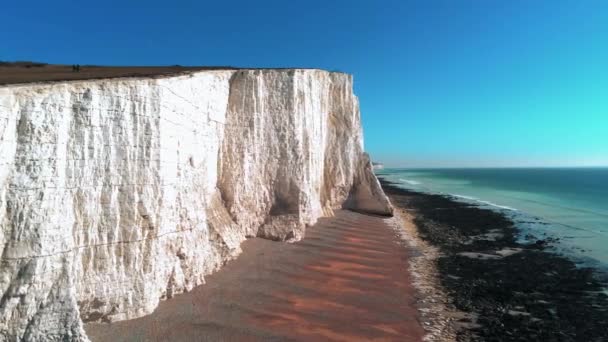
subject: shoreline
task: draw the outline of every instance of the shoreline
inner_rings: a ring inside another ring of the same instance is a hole
[[[430,244],[419,236],[418,230],[414,222],[415,216],[407,210],[394,206],[393,228],[402,242],[409,255],[409,267],[408,271],[413,279],[413,284],[417,292],[417,308],[421,317],[421,322],[426,333],[424,339],[426,341],[440,342],[455,341],[457,332],[462,326],[461,320],[469,316],[465,313],[454,308],[450,298],[441,285],[439,273],[435,264],[437,260],[441,255],[439,248]]]
[[[421,193],[400,188],[395,184],[378,177],[386,194],[398,211],[413,215],[417,235],[426,243],[437,250],[438,256],[429,265],[435,269],[427,272],[437,274],[439,291],[447,294],[443,304],[447,310],[434,312],[452,324],[451,330],[457,330],[456,339],[460,341],[478,340],[515,341],[539,340],[546,341],[594,341],[608,339],[608,297],[603,291],[603,286],[591,268],[578,268],[573,261],[550,250],[551,240],[538,240],[531,243],[519,242],[517,238],[518,230],[510,219],[501,213],[472,204],[459,202],[442,195]],[[449,317],[454,313],[462,315],[458,320]]]

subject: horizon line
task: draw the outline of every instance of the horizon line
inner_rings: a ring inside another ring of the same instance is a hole
[[[577,165],[573,166],[572,165],[568,166],[384,166],[384,169],[542,169],[567,169],[584,168],[588,169],[595,168],[608,168],[608,165]],[[379,163],[383,165],[383,163]]]

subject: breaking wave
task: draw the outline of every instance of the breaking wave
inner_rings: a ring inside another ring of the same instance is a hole
[[[421,183],[422,182],[412,180],[404,179],[400,179],[398,180],[407,184],[414,185],[420,185]]]
[[[450,194],[451,196],[468,200],[495,207],[502,209],[514,211],[518,211],[516,210],[518,209],[498,204],[492,202],[478,199],[478,198],[456,194]]]

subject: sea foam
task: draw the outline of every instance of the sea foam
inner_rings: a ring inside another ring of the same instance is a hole
[[[481,200],[475,197],[468,196],[456,194],[450,194],[451,196],[468,200],[495,207],[502,209],[514,211],[518,211],[516,210],[518,209],[507,206],[497,204],[489,201]]]
[[[400,177],[399,181],[412,185],[420,185],[421,183],[422,182],[411,180],[405,179],[401,179]]]

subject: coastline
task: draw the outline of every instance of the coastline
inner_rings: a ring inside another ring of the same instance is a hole
[[[573,261],[550,250],[551,240],[538,240],[531,243],[522,243],[517,240],[518,231],[511,220],[502,213],[467,203],[459,202],[442,195],[427,194],[403,189],[379,177],[382,187],[397,211],[409,215],[416,228],[415,235],[437,252],[436,258],[430,258],[427,273],[437,277],[436,292],[446,294],[441,304],[445,309],[432,312],[443,317],[435,319],[448,321],[447,331],[456,331],[456,339],[460,341],[478,340],[523,341],[533,340],[552,341],[595,341],[608,339],[608,300],[601,282],[596,277],[592,268],[578,268]],[[424,290],[421,290],[423,307],[424,311]]]
[[[440,278],[436,264],[437,260],[441,255],[440,249],[422,239],[414,222],[415,216],[411,211],[395,206],[392,226],[408,252],[409,260],[409,272],[413,280],[413,284],[417,292],[417,307],[425,333],[424,341],[442,342],[455,341],[458,330],[463,326],[462,320],[468,317],[467,313],[457,310],[451,302],[451,299],[441,285]]]

